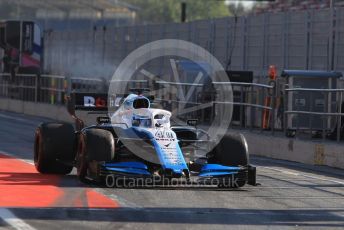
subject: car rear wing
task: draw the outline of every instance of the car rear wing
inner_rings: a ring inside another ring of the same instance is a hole
[[[76,110],[91,111],[107,111],[108,109],[108,94],[100,93],[75,93],[75,92],[70,94],[67,99],[67,108],[69,113],[73,115],[74,114]]]
[[[101,114],[107,114],[108,112],[108,94],[104,93],[84,93],[72,92],[66,99],[67,111],[72,117],[75,121],[76,130],[79,131],[84,127],[84,121],[77,116],[75,112],[78,111],[85,111],[90,113]],[[98,117],[97,120],[98,123],[103,121],[98,120],[100,119],[104,120],[104,119],[108,120],[107,115],[105,116],[107,117]]]
[[[68,112],[76,122],[76,130],[80,130],[84,127],[84,123],[82,119],[81,119],[76,115],[76,111],[85,111],[91,114],[106,114],[108,117],[109,109],[116,110],[127,96],[126,94],[122,95],[114,95],[109,97],[107,93],[88,93],[72,92],[66,99],[67,110]],[[101,116],[100,120],[97,119],[97,123],[104,123],[100,121],[106,118]],[[147,97],[150,101],[154,101],[154,96],[149,96]]]

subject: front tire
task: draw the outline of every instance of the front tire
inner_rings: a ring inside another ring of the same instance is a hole
[[[88,177],[97,177],[97,172],[93,172],[89,167],[91,163],[94,163],[110,161],[114,159],[115,149],[115,145],[113,136],[111,132],[106,130],[100,129],[87,129],[80,135],[78,147],[78,153],[76,161],[77,169],[77,176],[81,182],[89,182]]]
[[[34,156],[34,160],[35,166],[38,172],[42,173],[57,174],[68,174],[73,170],[73,166],[64,164],[57,160],[70,161],[75,157],[74,150],[75,137],[73,125],[64,123],[43,123],[35,130]]]
[[[249,155],[247,143],[245,137],[241,134],[226,134],[217,145],[213,150],[209,159],[209,163],[215,163],[224,165],[229,166],[248,166],[249,162]]]
[[[245,137],[241,134],[226,134],[221,140],[211,153],[208,159],[208,163],[220,164],[227,166],[240,166],[249,167],[249,155],[247,143]],[[230,183],[229,187],[234,188],[242,187],[246,184],[246,180],[237,180],[236,183]],[[224,185],[220,184],[220,188],[222,186],[227,187]]]

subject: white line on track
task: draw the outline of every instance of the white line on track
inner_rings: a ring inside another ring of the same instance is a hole
[[[35,228],[34,228],[23,221],[17,217],[9,210],[5,208],[0,208],[0,218],[4,221],[9,225],[15,229],[18,230],[35,230]]]
[[[12,212],[5,208],[0,208],[0,218],[8,224],[15,229],[20,230],[33,230],[36,229],[27,224],[23,221],[15,216]],[[2,150],[0,150],[0,154],[3,154],[25,162],[33,165],[34,164],[32,160],[27,160],[21,159],[14,155]]]
[[[34,165],[34,161],[33,160],[25,159],[17,158],[19,157],[14,154],[9,153],[0,149],[0,154],[2,154],[15,158],[17,160],[19,160],[29,164]]]
[[[329,179],[321,177],[307,175],[305,174],[294,172],[286,170],[282,170],[277,168],[262,166],[258,166],[261,168],[269,169],[275,171],[290,175],[299,176],[300,176],[304,177],[318,180],[331,182],[339,184],[344,185],[344,182],[336,180]]]

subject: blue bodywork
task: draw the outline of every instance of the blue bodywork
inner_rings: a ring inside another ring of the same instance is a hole
[[[168,172],[174,177],[189,176],[190,172],[179,145],[177,141],[171,141],[170,143],[176,146],[172,146],[173,154],[171,158],[171,152],[166,152],[162,145],[158,143],[158,142],[151,132],[141,128],[137,127],[133,127],[128,129],[123,130],[125,135],[126,136],[133,137],[135,136],[144,139],[150,140],[152,144],[160,162],[161,167],[163,171]],[[152,173],[148,170],[148,166],[141,162],[120,162],[118,163],[105,163],[101,165],[103,171],[114,174],[119,175],[123,175],[137,177],[147,177],[151,176],[153,177]],[[237,167],[226,166],[218,164],[204,164],[197,176],[202,178],[221,177],[232,176],[238,174],[243,168]]]
[[[178,164],[170,162],[166,157],[167,154],[155,140],[153,138],[153,144],[161,163],[164,170],[169,169],[173,171],[173,173],[178,174],[182,174],[183,172],[183,170],[189,170],[185,161],[179,145],[177,143],[176,146],[176,156],[175,156],[178,160]]]
[[[111,172],[122,173],[131,175],[131,174],[135,175],[150,176],[151,174],[148,170],[148,168],[144,163],[140,162],[120,162],[118,163],[105,163],[102,165],[103,169]]]
[[[183,172],[183,170],[187,170],[188,172],[188,168],[181,150],[180,147],[177,142],[172,142],[172,144],[175,144],[176,155],[173,157],[177,158],[178,163],[174,163],[169,160],[167,156],[168,156],[168,153],[162,149],[157,140],[153,137],[152,133],[151,133],[144,129],[134,127],[131,129],[135,130],[136,134],[140,133],[144,133],[151,141],[153,145],[161,164],[163,169],[165,170],[167,169],[171,170],[175,174],[180,174],[180,176]]]
[[[236,174],[239,172],[240,168],[241,167],[235,167],[225,166],[217,164],[207,164],[202,167],[201,171],[198,176],[203,177],[209,177],[224,176]]]
[[[102,165],[103,169],[109,172],[120,174],[123,174],[137,176],[149,176],[152,174],[148,171],[148,167],[144,163],[140,162],[122,162],[118,163],[105,163]],[[235,167],[225,166],[217,164],[207,164],[202,167],[200,173],[196,176],[203,177],[220,177],[233,175],[238,173],[242,169],[239,167]],[[186,168],[173,168],[172,170],[176,173],[181,173]]]

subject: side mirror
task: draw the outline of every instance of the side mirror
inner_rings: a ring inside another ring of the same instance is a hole
[[[168,124],[170,121],[169,117],[168,117],[163,114],[158,114],[156,115],[155,115],[154,119],[156,122],[155,126],[157,127],[161,127],[165,124]]]
[[[97,117],[97,123],[98,125],[103,124],[107,124],[111,123],[111,119],[108,117]]]
[[[150,95],[148,97],[147,95],[147,99],[151,102],[149,103],[153,103],[155,98],[155,96],[154,95]]]
[[[188,119],[186,123],[188,124],[188,125],[196,127],[198,124],[198,119],[189,119],[189,121]]]

